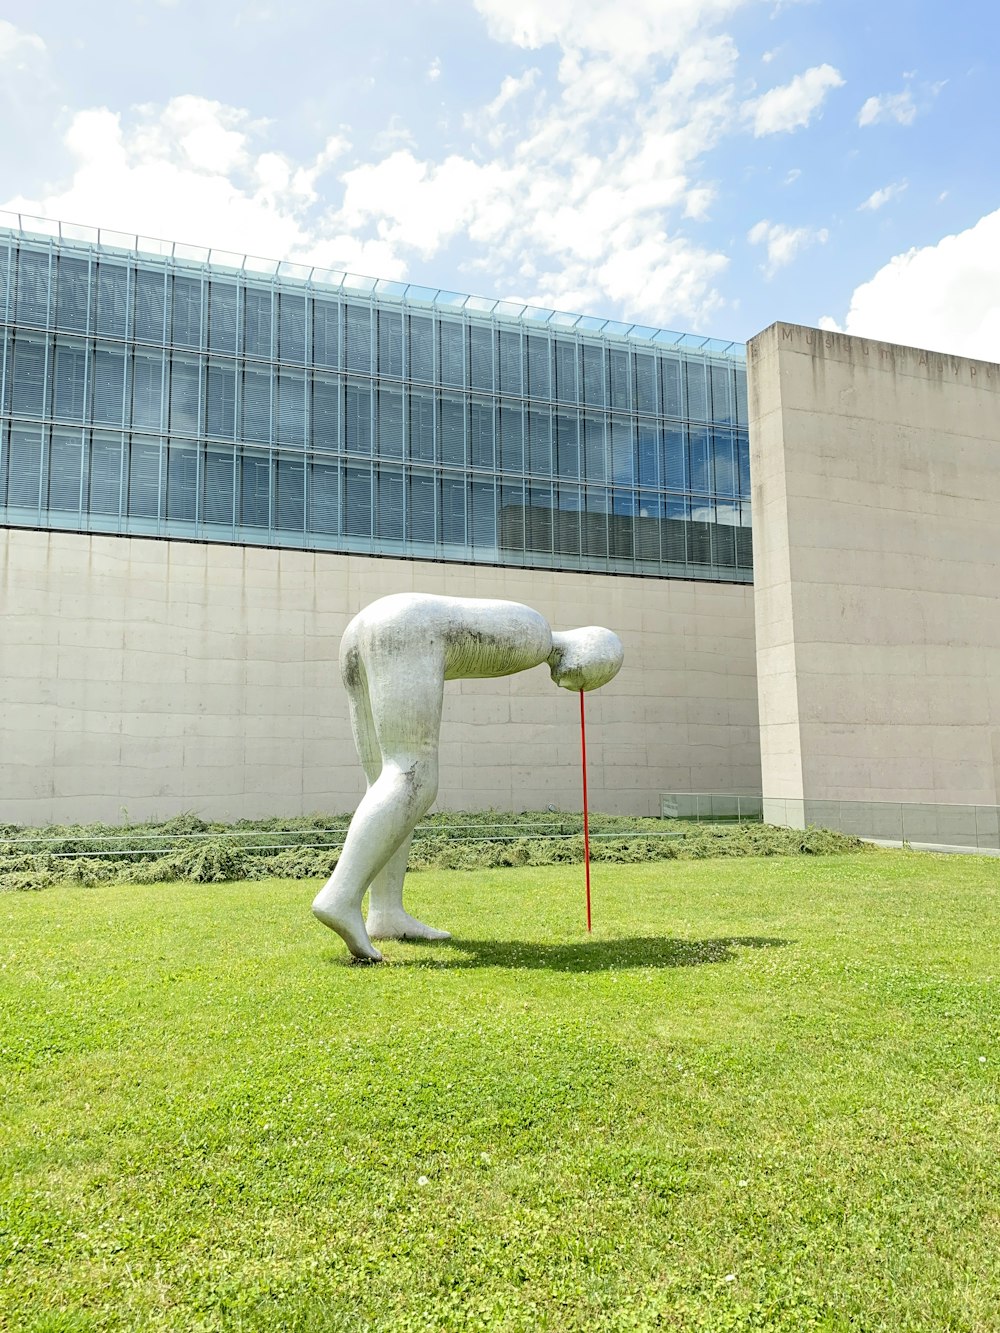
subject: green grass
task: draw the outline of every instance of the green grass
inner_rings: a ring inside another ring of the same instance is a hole
[[[1000,1277],[1000,1217],[997,1023],[1000,861],[890,853],[595,866],[595,935],[583,933],[579,866],[413,875],[407,901],[418,914],[455,932],[450,945],[386,944],[388,966],[352,968],[339,941],[310,918],[311,883],[63,887],[0,898],[0,1328],[23,1330],[335,1330],[376,1329],[997,1330]]]

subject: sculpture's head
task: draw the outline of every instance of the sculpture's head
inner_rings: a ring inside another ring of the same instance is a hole
[[[604,627],[590,626],[564,632],[552,632],[553,648],[547,659],[552,679],[558,686],[573,691],[588,691],[600,688],[616,676],[622,665],[624,656],[623,646],[617,635]]]

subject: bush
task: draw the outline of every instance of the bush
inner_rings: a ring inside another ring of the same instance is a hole
[[[112,882],[148,884],[184,880],[207,884],[239,880],[327,878],[336,864],[350,817],[321,815],[222,824],[187,813],[166,821],[114,827],[103,825],[53,826],[39,830],[0,824],[0,891],[38,890],[61,882],[89,885]],[[582,863],[584,852],[580,815],[553,812],[487,813],[444,812],[428,817],[417,831],[411,850],[409,869],[480,869]],[[834,854],[868,848],[859,839],[822,829],[790,830],[759,824],[695,825],[642,817],[596,815],[591,819],[591,858],[596,862],[632,863],[713,857]]]

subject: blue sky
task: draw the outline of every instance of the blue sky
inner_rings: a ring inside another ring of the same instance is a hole
[[[296,0],[103,0],[99,7],[52,0],[0,4],[0,99],[9,133],[0,137],[0,208],[55,218],[640,322],[742,340],[779,318],[1000,360],[1000,191],[996,104],[1000,57],[1000,8],[983,0],[947,5],[914,0],[389,0],[375,7]]]

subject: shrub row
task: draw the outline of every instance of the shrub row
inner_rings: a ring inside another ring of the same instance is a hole
[[[41,830],[0,824],[0,890],[37,890],[57,884],[153,883],[183,880],[202,883],[278,878],[299,879],[326,878],[336,863],[350,816],[320,816],[225,823],[207,822],[193,815],[182,815],[168,821],[133,825],[52,826]],[[411,852],[409,869],[478,869],[582,862],[584,852],[579,816],[546,812],[515,815],[493,811],[473,814],[448,812],[430,816],[417,832]],[[819,829],[789,830],[761,824],[673,826],[662,820],[594,815],[592,822],[592,860],[625,863],[712,857],[830,854],[868,847],[854,837]]]

